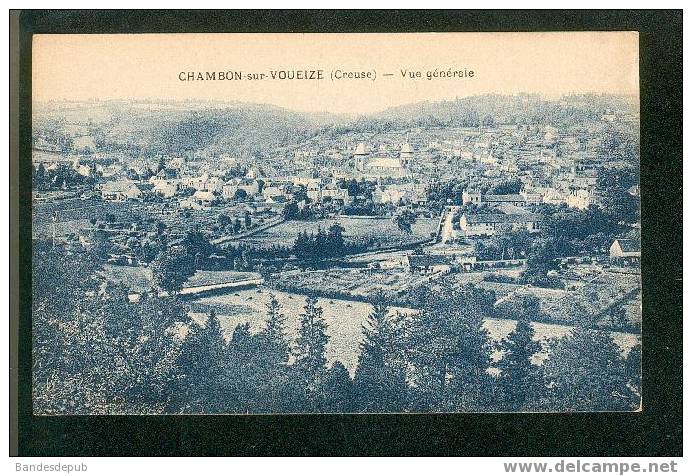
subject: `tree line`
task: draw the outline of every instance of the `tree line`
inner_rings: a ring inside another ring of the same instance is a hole
[[[493,293],[469,285],[460,289],[442,286],[422,291],[419,311],[405,314],[391,310],[386,295],[378,295],[363,323],[359,356],[353,377],[341,362],[327,359],[331,333],[318,299],[306,297],[295,332],[290,331],[280,301],[273,295],[266,306],[264,324],[255,329],[245,322],[226,335],[216,313],[190,319],[187,308],[174,297],[143,297],[131,303],[124,288],[104,284],[98,276],[99,260],[79,259],[40,243],[35,249],[33,291],[34,409],[39,414],[141,413],[400,412],[495,411],[564,411],[631,410],[639,408],[641,351],[638,345],[625,356],[607,332],[577,327],[570,335],[544,343],[538,340],[531,322],[536,306],[522,305],[501,316],[517,319],[517,327],[498,343],[491,338],[484,322],[497,316]]]

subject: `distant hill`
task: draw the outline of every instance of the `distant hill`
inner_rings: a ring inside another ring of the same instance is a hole
[[[33,117],[34,123],[34,133],[61,131],[67,135],[92,135],[101,149],[122,150],[150,155],[160,154],[181,155],[195,151],[209,153],[214,155],[227,154],[233,156],[259,156],[278,147],[301,141],[326,123],[332,123],[339,120],[338,116],[322,114],[316,115],[291,111],[273,106],[237,103],[219,104],[210,103],[118,102],[57,103],[44,103],[35,108]]]
[[[540,96],[524,94],[508,96],[504,95],[488,94],[438,102],[423,102],[390,108],[369,118],[379,122],[390,122],[411,123],[419,125],[428,125],[474,127],[489,121],[499,124],[541,124],[561,126],[599,119],[605,111],[634,112],[637,107],[634,98],[608,95],[577,95],[564,97],[560,99],[546,99]]]
[[[349,132],[383,132],[413,127],[473,127],[497,124],[546,124],[559,127],[595,121],[606,111],[637,112],[637,105],[633,98],[601,95],[572,96],[558,100],[548,100],[536,95],[483,95],[438,102],[423,102],[395,107],[375,114],[356,118],[326,113],[305,113],[292,111],[275,106],[240,103],[133,101],[54,102],[38,104],[34,107],[34,134],[77,136],[92,135],[99,150],[122,150],[134,156],[164,154],[176,156],[199,152],[210,155],[228,155],[240,157],[263,156],[279,147],[289,147],[317,135],[335,138]]]

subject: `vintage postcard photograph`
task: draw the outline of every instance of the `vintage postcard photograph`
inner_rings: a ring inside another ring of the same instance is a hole
[[[639,111],[639,39],[636,31],[523,33],[35,34],[32,40],[32,402],[34,415],[580,412],[641,412],[641,333]]]

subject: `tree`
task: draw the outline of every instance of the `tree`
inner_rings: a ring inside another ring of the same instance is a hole
[[[555,411],[629,411],[639,407],[639,398],[629,385],[629,376],[620,349],[609,334],[603,331],[585,328],[576,328],[571,334],[558,340],[553,347],[548,359],[543,365],[546,383],[550,391],[550,408]]]
[[[226,214],[221,213],[217,217],[217,222],[220,227],[224,229],[232,222],[231,218]]]
[[[161,252],[152,262],[150,266],[153,276],[153,280],[156,286],[161,289],[168,292],[176,292],[180,290],[185,282],[196,272],[193,255],[192,257],[184,247],[177,246]]]
[[[179,342],[172,333],[174,322],[186,319],[186,310],[174,299],[142,296],[138,302],[129,302],[127,289],[102,282],[96,272],[101,262],[89,254],[67,255],[59,248],[48,251],[39,241],[34,250],[34,273],[32,302],[33,338],[33,391],[35,412],[47,414],[162,413],[171,395],[171,386],[180,378],[175,363],[179,350]]]
[[[177,360],[178,367],[183,375],[179,388],[176,393],[178,409],[184,411],[206,412],[223,411],[223,397],[221,392],[223,385],[227,346],[220,323],[213,309],[203,325],[195,322],[190,322],[190,329],[183,343],[180,355]]]
[[[96,256],[102,260],[107,259],[112,249],[112,245],[110,241],[107,233],[103,230],[93,229],[89,234],[90,249]]]
[[[525,411],[535,409],[543,393],[543,382],[541,370],[532,362],[533,357],[542,350],[541,344],[535,340],[535,332],[528,319],[522,318],[517,321],[515,329],[503,340],[500,347],[503,352],[502,359],[498,362],[498,367],[501,372],[499,378],[500,389],[503,409],[514,411]]]
[[[299,218],[300,214],[298,206],[296,202],[292,201],[287,203],[282,210],[282,217],[286,220],[294,220]]]
[[[614,219],[616,223],[633,223],[638,220],[639,210],[639,200],[628,192],[628,188],[637,181],[632,178],[632,174],[623,169],[616,169],[604,168],[599,171],[597,178],[596,190],[606,214],[608,214]]]
[[[407,234],[412,234],[412,226],[416,221],[416,216],[414,212],[408,209],[403,209],[392,218],[400,230]]]
[[[267,319],[265,329],[258,334],[263,343],[263,351],[267,359],[274,365],[287,364],[290,353],[290,349],[285,332],[285,317],[281,310],[281,306],[273,293],[270,293],[267,305]]]
[[[327,235],[327,246],[329,251],[329,255],[339,257],[337,256],[342,256],[345,252],[345,242],[343,236],[345,229],[340,223],[336,222],[330,226]]]
[[[300,322],[295,347],[295,366],[304,389],[307,402],[313,408],[320,404],[318,400],[326,368],[325,348],[329,338],[326,333],[327,326],[324,320],[322,308],[317,305],[317,298],[308,295],[303,313],[299,317]]]
[[[496,194],[502,195],[511,194],[518,194],[521,190],[523,186],[522,180],[518,178],[516,179],[504,181],[498,184],[491,188],[491,193]]]
[[[351,412],[355,410],[354,391],[354,386],[348,371],[340,361],[335,361],[327,372],[324,380],[322,392],[322,405],[323,411],[335,413],[340,413]]]
[[[492,314],[494,294],[471,285],[458,289],[445,284],[423,292],[420,313],[412,317],[409,327],[408,358],[413,371],[412,407],[416,410],[448,411],[482,409],[488,396],[491,345],[488,334],[483,325],[483,320]]]
[[[390,317],[385,294],[379,293],[374,298],[373,311],[362,326],[363,337],[360,346],[360,353],[354,379],[355,384],[359,411],[367,412],[374,411],[401,411],[406,406],[406,363],[404,353],[404,336],[400,317],[397,319]]]
[[[550,285],[555,286],[559,285],[559,281],[552,280],[547,276],[548,272],[557,268],[557,262],[559,255],[556,249],[557,246],[554,240],[546,238],[540,239],[533,242],[529,250],[527,260],[527,267],[522,277],[526,283],[537,285]]]
[[[244,214],[244,225],[246,229],[249,229],[252,223],[252,219],[251,214],[250,212],[246,210]]]

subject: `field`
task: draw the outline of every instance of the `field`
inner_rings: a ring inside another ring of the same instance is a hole
[[[240,324],[249,323],[251,332],[259,332],[264,326],[266,318],[266,308],[270,292],[276,296],[286,317],[286,326],[288,337],[293,340],[296,336],[299,324],[299,317],[305,303],[305,297],[299,294],[277,291],[262,287],[198,299],[191,303],[192,317],[200,322],[206,319],[205,314],[211,310],[215,310],[223,328],[226,338],[230,339],[236,326]],[[330,364],[337,360],[341,361],[352,375],[356,368],[360,351],[359,344],[362,338],[362,325],[372,309],[371,305],[363,302],[324,298],[318,298],[318,306],[323,307],[323,314],[327,327],[327,333],[330,338],[326,348],[327,359]],[[516,322],[507,320],[488,319],[484,325],[493,341],[497,342],[506,337],[514,328]],[[571,331],[571,327],[563,325],[543,323],[535,323],[536,339],[541,340],[562,337]],[[623,353],[627,353],[639,340],[638,335],[614,331],[613,336]],[[411,313],[412,309],[398,308],[391,308],[390,312]],[[545,359],[545,352],[535,358],[538,363]]]
[[[251,332],[255,333],[263,329],[266,318],[266,308],[270,291],[276,296],[282,306],[282,311],[286,317],[286,327],[288,335],[292,340],[296,337],[299,324],[299,317],[305,303],[305,297],[297,294],[274,291],[261,287],[256,289],[239,291],[218,296],[212,296],[201,298],[191,303],[192,318],[205,319],[203,313],[208,313],[212,308],[216,311],[227,339],[231,338],[233,331],[238,324],[249,323]],[[323,315],[327,325],[327,333],[330,337],[326,350],[327,358],[330,363],[339,360],[353,373],[357,364],[362,330],[361,325],[372,310],[372,305],[361,302],[351,302],[337,299],[319,298],[318,305],[323,308]]]
[[[411,284],[421,277],[403,271],[367,269],[358,268],[354,269],[335,269],[311,271],[289,271],[280,273],[272,277],[273,281],[277,287],[284,289],[298,289],[304,292],[311,291],[321,295],[347,296],[353,298],[372,297],[378,289],[388,293],[397,291]]]
[[[292,246],[299,233],[303,231],[315,233],[319,227],[326,230],[335,222],[340,223],[345,229],[344,236],[347,243],[362,242],[371,242],[370,248],[380,248],[403,245],[429,239],[436,229],[438,220],[433,218],[419,218],[412,227],[412,234],[407,234],[398,229],[397,225],[389,218],[372,217],[374,218],[343,218],[325,219],[310,221],[288,221],[241,240],[243,242],[260,246],[267,245],[275,245]]]
[[[81,200],[77,199],[69,199],[47,202],[34,202],[32,213],[33,234],[35,238],[50,238],[53,213],[57,215],[56,230],[56,236],[62,237],[72,234],[77,234],[81,229],[90,227],[90,219],[104,220],[107,214],[113,215],[116,222],[132,223],[150,220],[155,221],[160,221],[165,224],[169,232],[176,234],[186,231],[192,223],[199,226],[200,230],[212,233],[217,224],[218,216],[223,213],[232,218],[242,218],[244,213],[244,205],[232,205],[216,207],[212,210],[184,210],[172,203],[147,203],[132,201],[123,202],[105,201],[98,199]]]
[[[153,287],[152,270],[146,267],[109,265],[105,265],[102,272],[106,279],[112,282],[124,285],[132,292],[137,293],[149,291]],[[199,270],[191,277],[186,282],[184,287],[192,287],[255,279],[260,277],[257,273],[234,271],[209,271]]]

